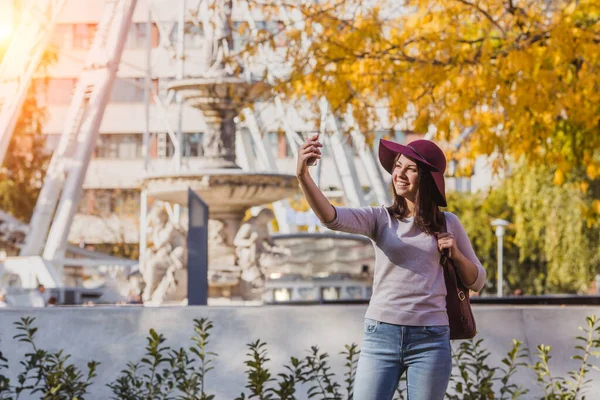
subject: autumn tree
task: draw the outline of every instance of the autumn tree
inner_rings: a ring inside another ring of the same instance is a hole
[[[56,49],[49,47],[43,55],[39,65],[37,75],[39,79],[33,79],[20,112],[20,115],[14,130],[2,165],[0,169],[0,209],[27,223],[33,212],[51,154],[46,149],[46,139],[42,132],[43,125],[47,116],[45,108],[38,103],[37,94],[44,89],[46,82],[44,78],[46,69],[56,60]],[[7,47],[0,47],[0,63],[2,60]]]
[[[565,180],[565,175],[582,171],[588,179],[596,179],[600,174],[600,4],[593,0],[570,1],[450,0],[442,2],[437,0],[375,1],[334,0],[313,2],[250,0],[251,4],[274,19],[289,18],[280,30],[274,32],[260,31],[244,50],[254,55],[258,47],[277,51],[275,36],[284,35],[287,41],[285,56],[287,74],[273,74],[277,81],[276,91],[313,100],[325,97],[334,109],[343,112],[350,108],[367,136],[380,119],[376,113],[384,110],[391,124],[406,119],[414,130],[424,133],[433,130],[440,141],[452,142],[465,128],[476,128],[461,150],[461,158],[484,154],[492,157],[498,167],[521,157],[532,163],[544,162],[557,165],[557,180]]]

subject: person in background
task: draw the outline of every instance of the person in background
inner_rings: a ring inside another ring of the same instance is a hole
[[[45,297],[46,289],[44,285],[40,284],[39,284],[37,288],[37,290],[31,292],[30,295],[30,300],[32,307],[39,308],[47,307],[46,306],[46,301]]]
[[[57,298],[53,296],[51,296],[48,300],[48,304],[47,302],[48,307],[53,307],[57,305]]]
[[[142,297],[140,292],[132,289],[129,293],[128,297],[124,304],[129,304],[134,305],[143,304]]]
[[[8,307],[8,303],[6,301],[6,294],[4,290],[0,290],[0,308],[4,308]]]

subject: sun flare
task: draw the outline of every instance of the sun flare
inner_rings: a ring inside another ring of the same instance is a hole
[[[0,23],[0,42],[2,42],[6,41],[12,36],[13,30],[12,26],[8,24],[4,24]]]

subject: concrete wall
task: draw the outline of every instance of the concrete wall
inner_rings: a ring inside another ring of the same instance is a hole
[[[174,346],[188,346],[194,318],[209,317],[215,324],[209,349],[219,354],[213,371],[208,376],[208,392],[216,394],[217,399],[232,400],[240,394],[245,385],[244,364],[247,343],[260,338],[268,343],[271,370],[276,375],[291,356],[304,356],[311,345],[317,344],[334,358],[332,364],[340,382],[344,360],[338,353],[343,350],[345,344],[361,341],[365,306],[318,306],[302,307],[274,306],[270,307],[226,307],[150,308],[134,307],[26,309],[1,309],[0,314],[0,347],[14,368],[11,373],[19,372],[18,362],[27,349],[25,345],[16,343],[11,337],[16,333],[13,322],[24,316],[34,316],[39,327],[38,344],[43,348],[51,350],[65,349],[80,367],[90,360],[101,361],[96,382],[92,389],[92,399],[105,399],[110,397],[110,391],[103,385],[114,380],[129,361],[139,360],[144,351],[148,329],[153,328],[167,336],[167,344]],[[580,333],[576,327],[585,325],[585,317],[594,314],[600,316],[600,307],[561,307],[547,306],[525,307],[475,306],[475,312],[481,337],[492,354],[489,360],[491,365],[499,366],[513,338],[522,340],[530,348],[528,363],[535,361],[536,344],[552,345],[551,367],[555,375],[562,374],[577,367],[577,363],[570,359],[573,353],[574,337]],[[533,389],[526,398],[540,398],[533,373],[523,369],[515,381]],[[588,398],[595,398],[600,392],[600,373],[593,371],[588,377],[593,380],[588,391]],[[597,366],[600,362],[594,359]]]

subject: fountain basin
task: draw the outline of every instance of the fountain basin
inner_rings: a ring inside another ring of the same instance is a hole
[[[324,233],[314,233],[301,232],[292,234],[273,234],[273,240],[277,245],[287,248],[291,251],[290,257],[282,264],[273,267],[267,272],[278,273],[284,275],[296,275],[311,278],[322,275],[349,274],[356,276],[367,273],[372,275],[375,262],[375,253],[373,245],[370,239],[361,235],[328,232]],[[365,266],[368,270],[364,271]]]
[[[214,110],[216,105],[219,109],[224,109],[237,111],[261,99],[270,90],[270,85],[263,81],[249,81],[233,76],[224,75],[212,77],[183,79],[172,83],[168,86],[170,90],[174,90],[180,94],[187,105],[204,110]]]
[[[159,174],[147,176],[144,180],[144,186],[149,195],[157,199],[186,206],[188,188],[190,188],[200,196],[209,206],[210,215],[225,213],[231,214],[244,213],[248,208],[274,202],[290,196],[300,190],[295,176],[286,174],[264,173],[253,172],[234,169],[223,169],[221,170],[202,170],[202,172],[188,172]]]
[[[236,252],[233,242],[246,212],[251,207],[271,203],[288,197],[298,191],[297,179],[294,175],[250,172],[237,169],[224,169],[204,170],[200,172],[167,172],[146,177],[144,181],[144,186],[149,196],[159,200],[186,206],[188,199],[188,189],[194,190],[209,207],[209,236],[208,240],[209,286],[213,294],[218,288],[223,296],[225,292],[230,293],[238,283],[241,271],[236,262]]]

